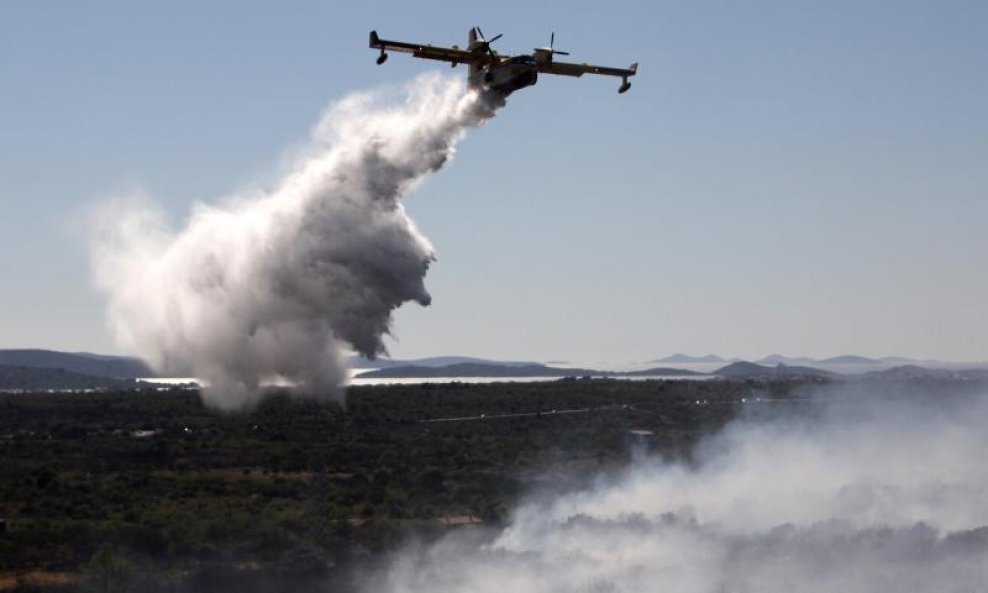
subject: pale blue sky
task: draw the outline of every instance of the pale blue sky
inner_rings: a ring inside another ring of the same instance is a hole
[[[632,91],[620,97],[612,78],[542,78],[537,86],[514,94],[502,115],[464,140],[455,160],[407,201],[407,209],[440,251],[426,282],[434,298],[432,307],[405,306],[396,316],[395,357],[456,353],[503,358],[640,361],[680,351],[756,357],[771,352],[823,356],[849,353],[982,360],[988,358],[987,274],[988,232],[988,4],[981,2],[849,1],[779,2],[450,2],[0,2],[0,242],[4,282],[0,297],[0,345],[115,352],[103,322],[102,304],[90,287],[81,217],[86,205],[110,193],[143,187],[180,221],[195,200],[208,201],[269,177],[287,151],[303,142],[325,105],[349,92],[407,81],[420,71],[449,68],[399,54],[378,68],[366,40],[372,27],[391,38],[461,45],[471,24],[505,36],[495,45],[501,52],[522,52],[546,44],[551,31],[573,60],[620,66],[641,61]]]

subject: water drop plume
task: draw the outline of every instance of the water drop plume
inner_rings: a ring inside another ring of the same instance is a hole
[[[340,399],[346,375],[344,354],[349,348],[370,357],[385,353],[384,336],[390,332],[392,312],[406,301],[429,305],[424,276],[435,255],[434,248],[406,214],[400,202],[427,174],[441,169],[468,128],[479,125],[494,115],[498,102],[468,89],[461,81],[433,74],[419,77],[403,91],[401,101],[387,101],[385,92],[358,92],[332,105],[314,128],[310,142],[271,189],[241,192],[211,204],[196,204],[184,226],[174,230],[149,197],[135,194],[104,202],[94,210],[91,249],[95,284],[106,297],[108,324],[120,347],[147,360],[159,372],[203,379],[205,401],[222,408],[240,408],[256,401],[263,382],[282,379],[296,386],[297,393],[325,399]]]

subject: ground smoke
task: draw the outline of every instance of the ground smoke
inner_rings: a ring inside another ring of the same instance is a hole
[[[329,109],[314,131],[311,145],[270,192],[259,191],[230,197],[222,206],[197,204],[185,228],[173,233],[149,200],[129,198],[102,205],[94,218],[92,258],[96,286],[107,296],[109,325],[121,347],[146,359],[157,371],[201,378],[208,384],[203,396],[213,405],[234,409],[255,401],[260,382],[280,378],[298,386],[299,393],[322,398],[338,398],[346,372],[342,354],[346,345],[369,357],[384,353],[383,336],[389,332],[392,311],[409,299],[425,306],[431,300],[422,281],[435,253],[405,213],[398,201],[425,175],[441,168],[468,127],[479,125],[494,114],[493,101],[466,89],[463,82],[431,74],[414,80],[402,105],[382,105],[379,94],[353,94]]]
[[[436,545],[405,551],[367,590],[408,593],[553,592],[790,592],[988,591],[988,471],[983,455],[988,448],[988,400],[922,403],[884,400],[861,405],[859,393],[850,404],[827,408],[820,419],[737,422],[703,447],[696,467],[654,461],[638,464],[621,478],[587,490],[520,507],[505,530],[492,534],[454,533]]]

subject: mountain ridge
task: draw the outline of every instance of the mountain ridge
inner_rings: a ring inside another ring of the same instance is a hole
[[[515,367],[542,364],[534,361],[500,361],[475,357],[452,355],[437,356],[414,359],[399,359],[383,358],[371,359],[355,354],[347,359],[349,367],[355,369],[379,369],[403,366],[438,367],[464,363],[481,364],[492,364]]]
[[[137,358],[131,357],[95,354],[86,352],[66,352],[43,349],[0,349],[0,365],[14,367],[44,369],[63,369],[70,372],[93,376],[127,379],[157,376],[148,364]]]
[[[0,390],[7,391],[85,390],[102,389],[132,389],[138,386],[137,380],[90,375],[59,368],[31,367],[0,365]]]
[[[700,376],[704,374],[683,369],[663,368],[655,368],[638,371],[603,371],[594,369],[555,367],[539,364],[516,366],[479,363],[458,363],[441,367],[413,366],[400,366],[363,372],[356,375],[359,379],[402,378],[487,378],[552,377],[570,377],[585,376],[608,377],[690,376]]]
[[[711,354],[700,356],[693,356],[681,353],[677,353],[663,358],[650,360],[649,363],[665,364],[670,363],[686,364],[697,363],[725,363],[731,361],[717,355]]]
[[[842,375],[821,369],[803,366],[792,366],[781,364],[774,366],[769,366],[747,361],[738,361],[716,370],[712,374],[719,377],[729,379],[794,379],[798,378],[829,379],[841,377]]]

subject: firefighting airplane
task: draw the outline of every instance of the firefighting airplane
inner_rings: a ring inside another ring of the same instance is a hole
[[[636,74],[638,64],[634,63],[627,69],[604,67],[585,64],[558,62],[553,59],[553,55],[570,55],[566,52],[553,49],[554,32],[551,37],[549,47],[534,49],[533,53],[510,56],[501,55],[491,48],[491,44],[503,35],[499,34],[489,40],[485,39],[479,27],[474,27],[469,32],[469,44],[465,50],[455,46],[449,48],[386,40],[380,38],[375,30],[370,33],[370,48],[381,50],[376,64],[383,64],[388,58],[387,50],[409,53],[416,57],[451,62],[452,68],[461,63],[469,65],[468,82],[471,88],[489,89],[506,97],[513,92],[536,83],[538,73],[545,73],[578,77],[588,73],[622,77],[622,82],[617,92],[624,93],[632,87],[628,78]]]

